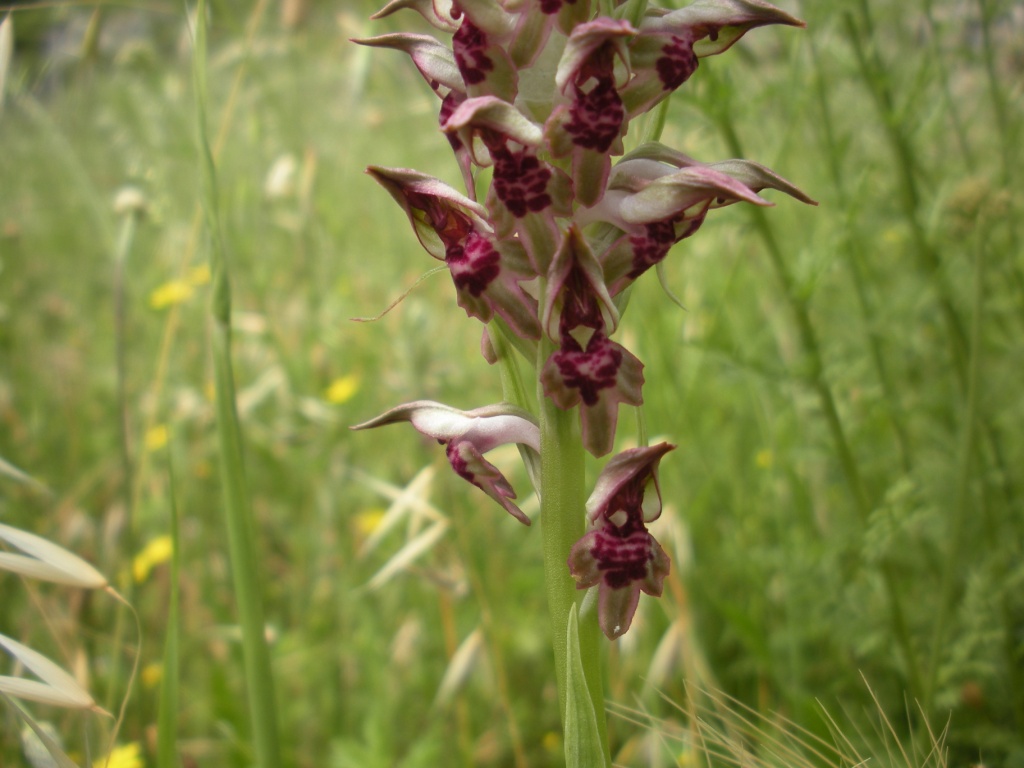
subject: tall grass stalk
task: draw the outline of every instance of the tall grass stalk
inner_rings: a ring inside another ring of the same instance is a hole
[[[865,525],[874,507],[863,479],[859,465],[846,434],[832,388],[826,377],[818,334],[811,319],[805,295],[799,291],[773,227],[761,208],[751,207],[748,212],[763,243],[786,303],[795,322],[805,362],[799,374],[814,391],[820,407],[860,523]],[[896,639],[903,655],[912,696],[919,697],[923,691],[922,666],[914,645],[897,585],[897,577],[891,564],[883,560],[880,567]],[[717,105],[712,111],[730,151],[736,157],[745,157],[741,140],[732,119],[731,102],[724,88],[718,87]]]
[[[218,129],[210,151],[215,163],[222,151],[235,127],[234,119],[239,98],[247,70],[248,55],[269,0],[259,0],[254,6],[247,26],[244,42],[245,55],[237,68],[230,90],[219,115]],[[175,342],[181,322],[181,304],[174,304],[169,308],[160,343],[149,393],[154,402],[160,402],[170,366]],[[196,208],[188,230],[189,234],[177,266],[179,279],[185,276],[192,265],[197,250],[204,219],[204,212],[200,203]],[[149,467],[149,452],[141,452],[134,476],[133,505],[137,507],[142,494]],[[142,431],[147,432],[154,427],[161,416],[159,409],[152,409]]]
[[[176,768],[180,764],[177,752],[177,717],[179,696],[180,634],[180,587],[179,583],[181,571],[180,530],[173,469],[169,466],[169,481],[170,531],[172,546],[170,577],[170,592],[164,643],[157,726],[157,768]]]
[[[121,542],[117,556],[122,562],[129,562],[136,551],[136,528],[134,496],[132,492],[134,463],[131,455],[127,375],[127,333],[125,291],[126,266],[130,255],[141,209],[133,205],[120,212],[122,220],[114,253],[113,287],[114,299],[115,360],[117,396],[116,402],[120,458],[122,475],[121,492],[125,517],[121,534]],[[135,602],[135,583],[129,574],[118,587],[126,591],[127,602],[118,605],[112,648],[116,651],[121,648],[125,629],[125,606]],[[114,700],[121,695],[121,665],[112,665],[107,682],[107,707],[112,707]]]
[[[136,551],[133,482],[134,463],[131,455],[127,373],[127,324],[125,274],[141,210],[137,205],[131,204],[120,212],[122,220],[114,257],[114,299],[115,361],[117,381],[117,400],[120,456],[123,476],[121,485],[125,516],[121,552],[127,562]],[[128,581],[128,599],[133,601],[134,581]]]
[[[205,218],[209,243],[212,290],[210,310],[213,323],[212,338],[218,447],[220,455],[225,515],[236,601],[241,627],[245,673],[255,755],[260,768],[277,768],[281,764],[272,668],[266,639],[259,573],[259,557],[251,503],[245,470],[241,431],[237,410],[231,347],[231,292],[227,249],[220,224],[216,171],[206,131],[207,78],[206,67],[206,0],[198,0],[195,15],[194,50],[197,132],[202,189],[200,198]]]
[[[907,426],[904,419],[902,405],[882,348],[882,336],[874,319],[877,315],[868,290],[868,280],[864,274],[865,252],[862,240],[857,237],[853,202],[846,186],[839,159],[842,155],[833,125],[831,104],[823,66],[814,36],[809,34],[808,38],[815,83],[815,93],[819,107],[822,135],[830,176],[843,217],[847,235],[842,239],[844,254],[843,261],[848,268],[853,285],[869,351],[887,406],[887,412],[899,450],[901,467],[905,473],[909,473],[913,465]]]
[[[931,639],[929,662],[923,701],[927,703],[931,701],[938,682],[938,670],[950,628],[950,616],[956,597],[957,583],[953,575],[958,571],[948,564],[960,563],[966,528],[972,505],[973,474],[979,426],[979,388],[981,384],[982,357],[981,353],[985,268],[987,246],[983,226],[976,235],[978,243],[974,256],[973,283],[967,384],[961,429],[956,482],[956,493],[945,557],[947,565],[942,572],[938,608]]]
[[[900,188],[899,203],[904,218],[911,232],[918,269],[932,287],[946,327],[950,355],[959,383],[965,387],[967,375],[967,337],[963,322],[952,299],[953,294],[941,262],[940,254],[928,237],[920,212],[922,197],[917,176],[921,164],[907,131],[903,127],[887,77],[887,71],[876,50],[869,48],[869,43],[876,35],[868,0],[860,0],[859,5],[862,28],[858,26],[852,15],[847,13],[843,16],[847,37],[855,53],[861,78],[874,100],[894,158]]]

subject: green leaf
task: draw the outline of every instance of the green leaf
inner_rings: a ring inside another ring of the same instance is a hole
[[[598,768],[606,765],[605,754],[594,708],[584,672],[579,643],[577,606],[573,605],[570,611],[567,632],[567,685],[566,710],[564,722],[565,734],[565,756],[567,768]]]

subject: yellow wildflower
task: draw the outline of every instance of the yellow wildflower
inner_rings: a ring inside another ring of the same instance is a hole
[[[371,535],[379,526],[385,514],[384,510],[377,508],[373,508],[361,512],[355,516],[354,523],[355,532],[361,538]]]
[[[193,285],[182,280],[172,280],[157,287],[150,295],[149,300],[150,306],[154,309],[163,309],[187,301],[192,295],[194,291]]]
[[[132,572],[136,582],[140,583],[147,578],[154,567],[168,561],[171,557],[173,549],[173,543],[170,535],[163,535],[151,540],[133,560]]]
[[[325,398],[330,402],[336,404],[341,404],[348,401],[358,392],[360,384],[360,380],[358,376],[354,374],[349,374],[334,380],[325,391]]]
[[[141,754],[141,748],[139,742],[131,742],[124,745],[115,747],[105,758],[101,758],[94,764],[106,768],[144,768],[144,763]]]
[[[167,445],[169,438],[169,431],[166,425],[162,424],[158,424],[150,428],[146,433],[144,439],[144,443],[145,449],[149,452],[154,452],[159,450]]]
[[[160,662],[154,662],[143,667],[141,671],[141,680],[145,688],[152,689],[159,685],[162,679],[163,670]]]

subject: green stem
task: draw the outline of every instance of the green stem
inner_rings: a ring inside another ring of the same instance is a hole
[[[567,567],[567,558],[572,547],[585,531],[585,472],[584,449],[579,429],[577,409],[562,410],[546,397],[538,384],[538,400],[540,405],[541,453],[541,532],[543,543],[544,568],[561,715],[565,732],[567,681],[567,631],[571,609],[578,603],[580,595]],[[579,629],[580,651],[585,678],[595,713],[606,764],[611,764],[608,749],[602,668],[602,656],[596,610],[581,616]],[[543,361],[552,350],[551,343],[545,339],[541,341],[539,361]]]
[[[132,248],[137,222],[137,212],[127,212],[123,219],[114,254],[114,276],[113,281],[115,340],[115,367],[117,383],[117,402],[120,458],[123,476],[121,489],[126,518],[119,550],[123,562],[130,562],[136,552],[136,524],[132,492],[133,482],[133,462],[131,456],[129,441],[128,397],[127,390],[125,285],[124,277],[126,264]],[[121,665],[112,665],[108,685],[108,710],[112,706],[114,699],[121,694]],[[118,606],[113,648],[121,648],[125,629],[123,606]],[[135,604],[135,579],[127,578],[118,586],[123,590],[128,602]]]
[[[202,188],[201,202],[210,240],[212,340],[212,355],[214,370],[216,420],[231,568],[242,637],[244,667],[256,763],[263,768],[278,768],[281,763],[272,669],[266,641],[255,527],[245,468],[240,424],[236,407],[235,387],[231,351],[231,293],[227,252],[220,225],[216,171],[206,132],[206,56],[205,1],[199,0],[196,10],[195,55],[196,114]]]
[[[975,255],[973,275],[973,289],[967,379],[956,481],[956,501],[950,525],[946,557],[939,594],[939,606],[933,627],[927,681],[923,699],[923,706],[927,712],[938,684],[939,663],[944,653],[950,628],[950,618],[957,593],[957,564],[961,562],[967,523],[973,509],[971,497],[979,428],[979,389],[981,382],[981,337],[986,247],[983,238],[984,227],[979,225],[978,230],[981,241]]]

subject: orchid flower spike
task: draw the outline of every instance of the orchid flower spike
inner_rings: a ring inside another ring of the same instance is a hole
[[[354,430],[368,429],[404,421],[408,421],[421,433],[446,446],[446,455],[456,473],[482,490],[522,523],[529,526],[532,520],[512,502],[516,495],[509,482],[498,469],[484,458],[484,454],[499,446],[514,443],[524,446],[539,456],[540,444],[539,428],[533,416],[524,410],[508,404],[491,405],[468,411],[462,411],[437,402],[423,400],[411,402],[395,407],[375,418],[350,428]]]
[[[611,459],[600,474],[587,504],[588,518],[591,528],[572,548],[568,560],[570,572],[580,590],[598,585],[599,625],[608,639],[616,639],[628,631],[639,601],[639,592],[658,597],[662,592],[664,579],[670,571],[670,559],[645,526],[661,515],[662,503],[656,472],[661,457],[676,447],[666,442],[654,446],[629,449]]]

